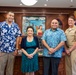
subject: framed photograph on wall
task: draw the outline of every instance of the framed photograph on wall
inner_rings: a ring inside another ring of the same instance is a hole
[[[25,35],[26,35],[26,30],[27,26],[33,26],[34,30],[34,34],[39,36],[43,36],[42,35],[45,30],[45,22],[46,18],[43,16],[23,16],[22,19],[22,34]],[[40,33],[39,31],[40,29]]]
[[[41,49],[39,53],[39,55],[42,55],[42,51],[43,47],[41,40],[41,38],[45,30],[45,26],[46,18],[45,16],[23,16],[22,19],[22,34],[25,35],[26,35],[26,30],[27,26],[33,26],[34,30],[34,35],[38,36],[39,42],[39,48]]]

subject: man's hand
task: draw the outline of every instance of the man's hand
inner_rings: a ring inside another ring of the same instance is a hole
[[[49,54],[53,54],[55,51],[55,49],[53,48],[49,48]]]
[[[15,50],[14,52],[14,56],[17,56],[18,52],[18,50]]]
[[[65,50],[66,54],[69,55],[70,55],[70,51],[69,50]]]

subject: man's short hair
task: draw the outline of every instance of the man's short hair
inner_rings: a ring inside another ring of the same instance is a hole
[[[12,13],[14,14],[14,12],[10,11],[8,11],[7,14]]]
[[[73,16],[69,16],[69,18],[73,19],[75,22],[75,17]]]

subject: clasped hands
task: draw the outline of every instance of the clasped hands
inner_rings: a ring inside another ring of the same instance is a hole
[[[56,51],[55,48],[49,48],[49,50],[48,54],[52,54]]]
[[[34,54],[32,53],[33,54],[29,54],[26,56],[30,59],[33,58]]]
[[[70,55],[71,51],[69,49],[64,51],[67,53],[65,54]]]

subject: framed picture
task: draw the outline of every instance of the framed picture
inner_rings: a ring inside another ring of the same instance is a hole
[[[46,20],[45,16],[23,16],[22,19],[22,34],[25,35],[26,35],[26,30],[27,26],[33,26],[34,30],[34,34],[39,36],[43,36],[42,35],[45,30],[45,20]]]
[[[23,16],[22,19],[22,34],[25,35],[26,35],[26,30],[27,26],[33,26],[34,30],[34,35],[37,35],[39,40],[39,48],[42,49],[43,49],[43,44],[42,46],[41,38],[45,30],[45,26],[46,18],[45,16]],[[39,53],[41,54],[43,52],[40,51]]]

